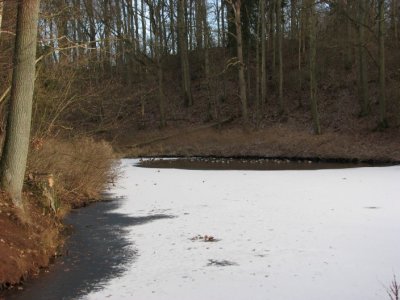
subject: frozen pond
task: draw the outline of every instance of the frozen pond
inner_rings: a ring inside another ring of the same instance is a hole
[[[124,174],[111,191],[117,197],[125,197],[121,204],[111,212],[137,218],[146,217],[150,215],[168,215],[174,218],[162,218],[156,221],[128,226],[126,237],[137,255],[136,259],[125,263],[126,270],[115,278],[104,280],[96,290],[80,298],[85,299],[202,299],[262,299],[291,300],[296,299],[319,300],[390,299],[386,290],[395,274],[400,277],[400,166],[325,170],[269,171],[221,170],[190,170],[159,168],[140,168],[135,166],[138,160],[122,160]],[[213,241],[205,242],[204,235],[215,237]]]

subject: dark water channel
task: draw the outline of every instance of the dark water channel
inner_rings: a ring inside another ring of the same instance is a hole
[[[144,217],[132,217],[112,212],[125,199],[116,199],[101,202],[73,211],[65,222],[72,227],[64,255],[56,259],[54,264],[37,278],[30,280],[21,286],[22,290],[12,290],[1,296],[7,299],[36,300],[55,299],[76,299],[100,288],[110,279],[122,274],[129,263],[134,261],[138,253],[134,246],[126,237],[126,230],[128,226],[138,225],[164,218],[171,217],[166,215],[152,215]]]
[[[108,200],[73,211],[65,222],[71,226],[71,232],[63,255],[55,260],[48,270],[43,271],[39,277],[28,281],[22,286],[22,290],[13,290],[1,295],[0,298],[11,299],[38,299],[42,300],[49,299],[75,299],[102,288],[109,279],[120,276],[126,269],[129,263],[134,263],[135,258],[139,255],[138,251],[126,237],[127,227],[172,217],[168,215],[151,215],[144,217],[133,217],[112,212],[123,201],[128,199],[112,199],[112,196],[106,196]],[[168,168],[202,170],[307,170],[330,169],[377,166],[382,166],[388,164],[362,163],[355,163],[331,161],[319,162],[309,160],[263,159],[190,158],[186,159],[160,159],[140,160],[137,167],[154,168]]]
[[[367,162],[357,162],[349,160],[336,160],[294,159],[280,159],[253,158],[249,159],[243,158],[206,158],[195,157],[191,158],[165,159],[160,158],[140,160],[137,166],[147,168],[169,168],[195,170],[268,170],[272,171],[285,170],[309,170],[332,169],[340,169],[360,167],[385,166],[393,164],[389,163]]]

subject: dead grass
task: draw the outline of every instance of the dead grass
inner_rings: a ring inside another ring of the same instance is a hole
[[[249,156],[258,157],[290,157],[301,158],[350,159],[384,161],[400,161],[400,139],[393,139],[394,132],[389,131],[383,133],[369,132],[353,134],[347,134],[331,131],[319,136],[314,135],[311,129],[300,128],[296,129],[286,124],[257,130],[245,130],[236,127],[226,128],[220,131],[216,129],[210,129],[185,135],[178,135],[177,137],[140,147],[123,147],[123,145],[131,145],[149,140],[155,137],[171,134],[173,130],[167,130],[126,137],[120,141],[120,151],[125,150],[124,155],[128,157],[153,156],[204,156],[237,157]],[[179,133],[179,129],[174,130]]]
[[[41,177],[52,175],[54,179],[54,187],[57,197],[63,202],[75,207],[84,205],[86,201],[97,200],[107,184],[115,178],[117,171],[114,152],[111,145],[103,141],[96,141],[90,138],[77,138],[67,141],[53,138],[45,140],[40,143],[30,153],[28,168],[29,176],[39,181]]]

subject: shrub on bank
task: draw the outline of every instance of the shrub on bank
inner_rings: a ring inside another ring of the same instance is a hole
[[[111,145],[104,141],[96,141],[90,138],[76,138],[68,141],[55,138],[44,140],[33,140],[28,165],[28,178],[37,182],[44,181],[54,189],[54,194],[63,202],[75,207],[81,206],[89,201],[98,199],[101,193],[109,182],[112,182],[117,173],[115,158]]]

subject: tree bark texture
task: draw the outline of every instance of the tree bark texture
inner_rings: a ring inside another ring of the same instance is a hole
[[[18,5],[17,26],[17,32],[14,56],[14,69],[12,83],[10,102],[10,111],[7,124],[7,131],[3,155],[1,161],[1,184],[3,189],[9,193],[15,205],[21,207],[22,205],[22,191],[26,167],[30,136],[32,108],[32,101],[34,89],[37,34],[39,6],[39,0],[21,0]]]

